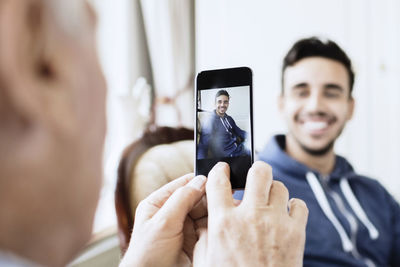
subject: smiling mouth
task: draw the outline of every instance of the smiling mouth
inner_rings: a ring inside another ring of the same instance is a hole
[[[332,124],[334,124],[336,121],[335,117],[326,115],[327,116],[310,117],[298,118],[297,122],[299,122],[307,133],[314,136],[320,136],[327,132]]]
[[[324,130],[329,127],[329,123],[325,121],[307,121],[303,123],[304,128],[309,131],[319,131]]]

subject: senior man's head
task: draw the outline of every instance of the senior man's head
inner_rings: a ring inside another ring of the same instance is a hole
[[[102,156],[105,131],[105,82],[98,63],[95,45],[95,14],[86,2],[79,0],[58,1],[54,0],[0,0],[0,218],[0,251],[8,251],[38,263],[46,265],[57,266],[66,264],[89,239],[102,179]]]

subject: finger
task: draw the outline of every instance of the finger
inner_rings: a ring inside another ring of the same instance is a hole
[[[184,239],[182,248],[191,261],[193,260],[193,251],[196,243],[198,239],[197,232],[196,233],[194,222],[188,217],[186,217],[184,222],[183,233]]]
[[[206,216],[204,217],[203,217],[194,221],[194,224],[196,231],[199,229],[207,228],[208,224],[208,217]]]
[[[201,199],[194,207],[191,211],[190,210],[189,216],[194,220],[204,217],[208,215],[207,208],[207,199],[205,195],[201,198]]]
[[[299,225],[303,225],[305,227],[307,223],[308,218],[308,214],[309,212],[306,204],[303,200],[295,198],[292,198],[289,202],[289,216],[293,218],[294,219],[299,221]]]
[[[287,189],[282,182],[278,181],[273,181],[271,187],[270,193],[269,200],[268,204],[273,207],[285,212],[287,212],[289,193]]]
[[[201,266],[206,266],[207,254],[208,233],[207,229],[203,228],[197,231],[199,237],[198,241],[195,246],[194,250],[193,261],[193,265],[194,267]]]
[[[135,216],[136,220],[145,220],[151,218],[164,204],[169,197],[179,188],[185,185],[194,177],[193,173],[182,176],[166,184],[157,190],[153,192],[147,197],[139,203]]]
[[[260,204],[267,204],[270,192],[272,181],[272,169],[267,163],[260,161],[256,161],[253,165],[248,172],[247,178],[246,185],[243,198],[243,203]]]
[[[165,222],[170,222],[175,224],[179,228],[182,226],[185,219],[190,211],[192,210],[196,203],[198,203],[205,193],[206,176],[197,176],[184,186],[176,190],[167,200],[161,208],[153,217],[156,220],[161,220]]]
[[[208,214],[214,213],[218,213],[222,210],[228,208],[233,207],[233,200],[231,188],[229,168],[229,164],[222,162],[218,162],[212,169],[209,173],[206,188],[208,208]]]

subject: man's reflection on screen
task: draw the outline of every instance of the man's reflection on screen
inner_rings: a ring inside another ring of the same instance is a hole
[[[215,108],[201,124],[200,138],[197,152],[198,159],[234,157],[250,155],[250,151],[245,146],[245,141],[248,135],[247,132],[239,128],[232,117],[227,114],[229,106],[230,94],[225,90],[219,90],[215,96]]]

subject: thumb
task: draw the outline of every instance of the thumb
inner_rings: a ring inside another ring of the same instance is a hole
[[[201,228],[197,230],[197,231],[199,238],[195,246],[193,254],[193,267],[200,266],[206,266],[206,262],[207,258],[206,259],[207,251],[208,234],[207,228]]]
[[[176,190],[167,200],[158,212],[152,217],[156,220],[161,220],[166,222],[170,222],[176,225],[183,227],[184,222],[187,215],[200,200],[205,193],[205,188],[206,176],[197,176],[190,181],[190,182]]]

